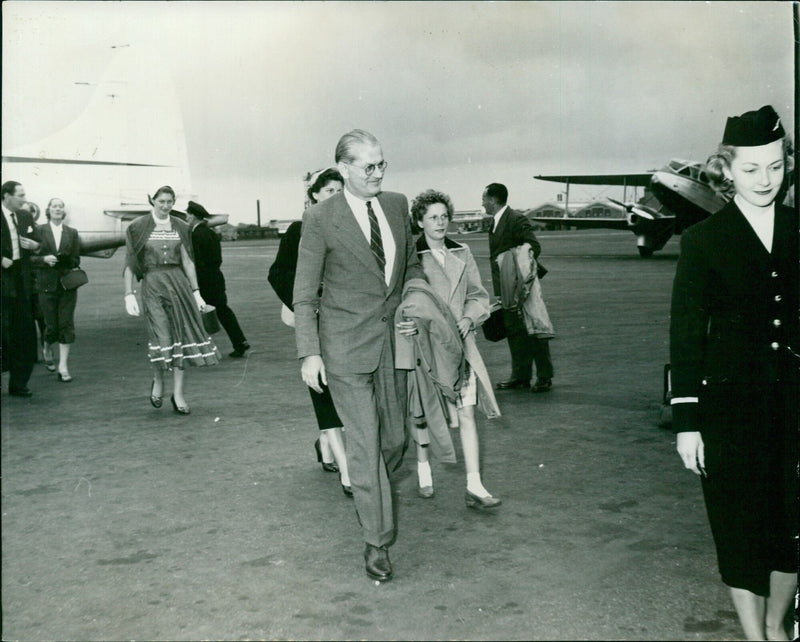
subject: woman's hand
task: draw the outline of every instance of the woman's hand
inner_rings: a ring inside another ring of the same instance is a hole
[[[694,432],[681,432],[677,434],[677,450],[684,463],[685,468],[692,470],[696,475],[705,474],[704,444],[699,430]]]
[[[126,311],[130,316],[139,316],[140,312],[137,300],[134,294],[130,293],[125,295],[124,299],[125,303]]]
[[[397,322],[396,327],[397,330],[401,335],[409,337],[417,334],[418,331],[415,320],[406,320],[404,321]]]
[[[199,291],[200,290],[195,290],[193,293],[196,303],[200,312],[204,311],[206,307],[206,304]]]
[[[54,255],[51,254],[46,256],[41,259],[51,267],[53,267],[57,264],[58,260],[58,258]]]
[[[465,317],[457,322],[457,326],[462,339],[465,339],[468,334],[473,328],[472,319]]]

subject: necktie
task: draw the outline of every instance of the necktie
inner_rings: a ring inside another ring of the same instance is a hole
[[[367,211],[370,224],[370,245],[372,252],[381,271],[384,271],[385,265],[385,258],[380,229],[377,218],[370,201],[366,201]]]
[[[15,212],[12,211],[11,214],[11,218],[16,230],[17,230],[18,233],[19,228]]]

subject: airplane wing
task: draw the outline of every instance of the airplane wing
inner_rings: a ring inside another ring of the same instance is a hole
[[[528,218],[533,221],[570,226],[579,229],[592,229],[599,228],[625,230],[630,230],[631,226],[626,218],[612,218],[590,217],[583,218],[571,217],[551,217],[529,215]]]
[[[615,174],[577,175],[550,175],[550,176],[538,175],[533,178],[540,180],[573,184],[594,185],[605,185],[636,186],[645,187],[649,185],[652,176],[654,172],[647,172],[643,173]]]

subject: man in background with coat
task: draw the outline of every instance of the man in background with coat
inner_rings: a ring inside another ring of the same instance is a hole
[[[241,358],[250,347],[234,313],[228,305],[225,280],[220,268],[222,261],[221,242],[218,234],[209,227],[206,220],[211,216],[203,206],[193,201],[189,201],[186,212],[190,230],[200,294],[206,303],[214,306],[220,323],[225,330],[234,348],[229,357]]]
[[[552,386],[553,370],[548,339],[529,334],[520,315],[513,311],[503,311],[512,363],[512,371],[510,379],[497,383],[497,389],[527,388],[536,393],[549,391]],[[506,250],[528,243],[533,251],[534,257],[538,260],[541,248],[529,219],[523,214],[507,206],[508,190],[503,184],[493,183],[486,187],[482,195],[482,204],[487,214],[493,217],[489,234],[490,259],[494,296],[501,296],[501,280],[497,257]],[[533,361],[536,365],[536,382],[531,385]],[[543,268],[537,264],[539,276],[543,276]]]
[[[24,187],[16,181],[8,181],[2,184],[2,217],[0,221],[0,244],[2,248],[2,280],[0,284],[2,296],[2,369],[10,371],[9,386],[9,395],[29,398],[33,394],[27,386],[37,357],[37,338],[33,315],[33,276],[30,264],[30,254],[39,248],[38,236],[31,215],[24,208],[26,197]]]

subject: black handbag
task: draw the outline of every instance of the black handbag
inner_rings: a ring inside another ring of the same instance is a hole
[[[490,317],[483,323],[482,328],[484,336],[488,341],[496,342],[507,338],[507,331],[504,320],[504,310],[500,307],[498,307],[490,313]]]
[[[76,289],[85,284],[88,283],[88,277],[85,271],[79,268],[75,268],[62,275],[60,281],[63,287],[67,290],[71,290]]]

